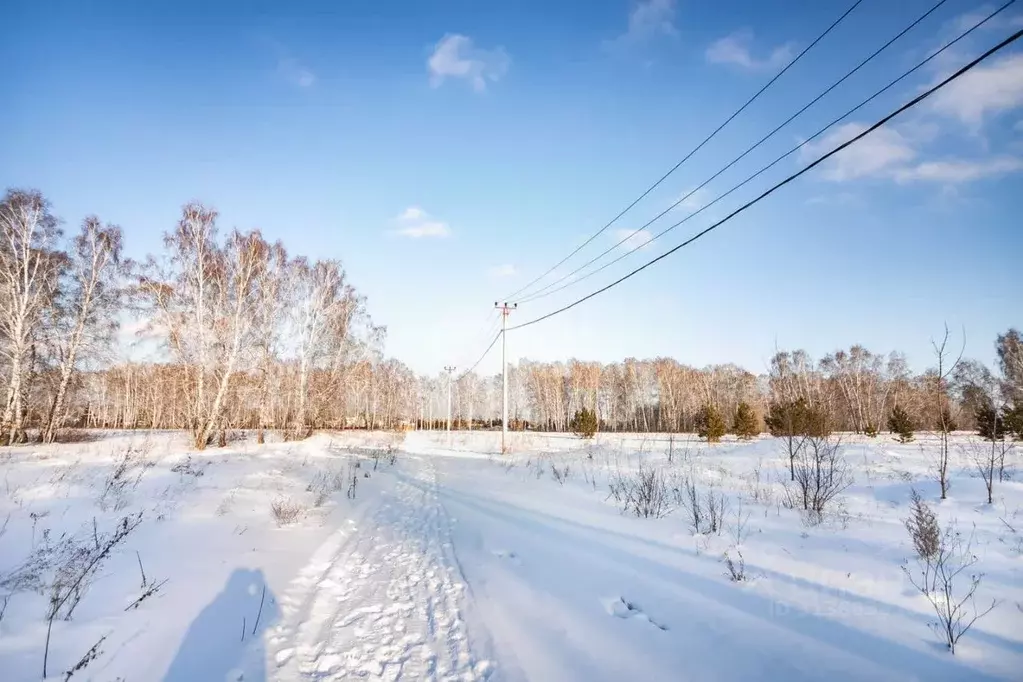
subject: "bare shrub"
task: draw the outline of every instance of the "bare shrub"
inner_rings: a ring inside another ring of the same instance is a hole
[[[736,549],[737,560],[733,560],[728,552],[725,552],[723,559],[728,572],[727,575],[732,582],[743,582],[747,580],[746,569],[744,558],[740,550]]]
[[[350,479],[351,461],[342,468],[331,467],[326,470],[314,472],[313,480],[307,485],[307,491],[314,493],[314,507],[321,507],[326,502],[334,492],[345,490],[349,483]]]
[[[673,511],[674,507],[671,500],[670,490],[663,472],[658,468],[641,464],[635,476],[635,483],[630,489],[630,495],[628,501],[628,507],[636,516],[646,518],[660,518],[669,514]]]
[[[77,663],[68,670],[64,672],[64,681],[67,682],[78,672],[84,669],[104,652],[100,651],[100,647],[106,639],[108,635],[103,635],[81,658]]]
[[[721,534],[724,527],[724,522],[728,507],[728,500],[725,494],[716,490],[713,486],[709,487],[705,493],[701,494],[692,476],[685,476],[680,481],[680,485],[673,489],[679,504],[687,514],[689,525],[693,533],[697,535],[710,534]]]
[[[70,620],[75,609],[88,590],[104,562],[112,553],[142,522],[142,512],[122,518],[111,532],[99,533],[94,520],[92,537],[62,535],[59,541],[50,543],[48,528],[44,533],[44,545],[34,551],[27,562],[4,580],[0,586],[10,589],[33,589],[48,593],[47,628],[43,665],[43,677],[46,677],[48,653],[53,621],[58,618]]]
[[[616,504],[621,506],[624,500],[628,498],[629,481],[626,476],[622,474],[621,470],[617,470],[609,474],[608,480],[609,494],[607,499],[613,498]]]
[[[609,477],[609,498],[613,498],[623,513],[630,513],[642,518],[661,518],[671,513],[675,508],[672,491],[667,478],[662,470],[656,467],[646,465],[641,462],[638,470],[633,474],[624,474],[618,470]]]
[[[203,462],[201,463],[193,461],[192,456],[188,455],[185,461],[177,464],[171,467],[171,471],[178,474],[183,477],[190,476],[196,479],[203,476],[207,467],[210,462]]]
[[[770,506],[774,503],[774,492],[769,482],[765,482],[762,473],[762,461],[758,460],[757,464],[753,468],[751,472],[744,477],[746,485],[746,492],[753,502]]]
[[[1006,477],[1006,460],[1014,445],[1011,441],[991,439],[990,446],[983,442],[974,442],[964,446],[960,446],[960,452],[967,454],[975,469],[984,482],[987,494],[987,504],[993,504],[993,487],[996,480],[1000,482],[1004,481]]]
[[[795,492],[790,492],[790,502],[808,512],[808,517],[820,522],[831,504],[853,481],[848,465],[841,453],[841,445],[840,440],[829,435],[821,436],[814,435],[806,437],[805,444],[797,458],[794,470]]]
[[[129,493],[137,488],[147,470],[155,466],[155,462],[149,461],[148,456],[152,448],[150,441],[146,438],[141,444],[129,443],[117,461],[117,463],[104,483],[104,488],[98,501],[100,508],[104,510],[112,509],[116,511],[120,511],[127,507],[130,502]]]
[[[738,499],[737,507],[733,516],[727,526],[728,532],[732,539],[735,546],[741,545],[748,534],[748,524],[751,514],[749,511],[744,511],[742,502],[743,502],[741,495]]]
[[[964,540],[953,521],[940,534],[933,511],[915,494],[911,516],[905,522],[916,551],[916,571],[912,570],[907,563],[902,568],[910,582],[931,604],[937,618],[932,627],[953,654],[959,640],[977,620],[991,612],[998,605],[994,598],[988,607],[979,609],[974,597],[984,575],[980,573],[965,573],[979,561],[972,551],[972,537]],[[970,581],[964,586],[961,577]]]
[[[552,474],[554,478],[562,487],[567,480],[569,475],[569,465],[566,464],[561,470],[556,465],[552,463],[551,468]]]
[[[297,521],[301,516],[304,510],[302,506],[288,498],[279,498],[271,501],[271,513],[276,522],[279,527],[291,524]]]

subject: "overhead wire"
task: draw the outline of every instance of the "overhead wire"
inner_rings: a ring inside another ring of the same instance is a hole
[[[971,27],[864,100],[848,111],[833,120],[813,134],[757,171],[698,209],[661,231],[648,240],[580,277],[567,282],[560,286],[521,302],[543,298],[575,285],[595,275],[652,243],[713,206],[767,171],[808,144],[876,98],[921,68],[1014,3],[1017,0],[1008,1]],[[587,264],[594,263],[596,259]]]
[[[534,319],[508,328],[508,331],[520,329],[536,324],[568,310],[614,287],[697,240],[725,223],[833,156],[867,136],[899,115],[912,108],[936,92],[958,79],[984,61],[1016,41],[1023,35],[1023,30],[1018,30],[1009,36],[960,68],[952,74],[899,107],[847,141],[835,147],[805,167],[787,177],[733,211],[722,219],[714,223],[668,251],[636,268],[613,282],[563,307]]]
[[[499,331],[477,360],[473,363],[471,367],[459,375],[455,381],[459,381],[469,374],[473,372],[479,364],[480,364],[490,351],[504,332],[505,331]]]
[[[852,5],[805,48],[799,53],[751,97],[670,169],[612,219],[561,260],[538,277],[502,299],[511,300],[548,276],[602,234],[659,186],[680,167],[709,142],[723,129],[764,93],[773,84],[834,29],[852,12],[860,5],[863,0],[855,0]]]
[[[479,327],[477,333],[471,336],[469,342],[463,347],[464,349],[459,357],[459,361],[454,364],[456,368],[462,366],[480,344],[486,341],[496,330],[500,323],[501,317],[499,313],[492,308],[484,321],[484,325]]]
[[[696,187],[690,190],[661,212],[608,248],[596,256],[565,275],[536,291],[521,298],[517,302],[524,303],[543,298],[565,288],[557,285],[567,281],[573,284],[589,276],[572,280],[575,275],[631,240],[643,230],[656,222],[695,195],[707,185],[755,150],[765,142],[877,57],[885,50],[918,25],[948,1],[939,0],[933,6],[868,56],[853,68],[760,139]],[[646,247],[653,239],[641,242],[637,248]]]

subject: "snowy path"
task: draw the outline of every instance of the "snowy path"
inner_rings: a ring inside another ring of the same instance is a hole
[[[283,621],[270,636],[267,665],[271,679],[291,681],[361,679],[380,680],[484,680],[492,670],[488,660],[474,656],[463,611],[466,589],[450,550],[449,523],[437,499],[434,462],[425,460],[411,460],[408,476],[376,475],[392,484],[373,494],[378,498],[368,502],[360,519],[339,530],[318,550],[281,599]]]
[[[478,455],[444,452],[411,436],[398,463],[374,473],[346,522],[316,551],[279,600],[282,618],[266,641],[264,679],[288,681],[361,679],[378,680],[600,681],[641,680],[856,680],[886,682],[909,680],[993,682],[1011,676],[986,674],[976,668],[981,649],[953,659],[926,640],[927,616],[857,589],[848,569],[839,575],[802,565],[795,557],[785,566],[762,553],[749,552],[750,583],[736,584],[725,580],[719,555],[695,550],[692,536],[678,519],[657,523],[624,516],[584,486],[559,486]],[[1015,642],[977,632],[974,640],[1014,657]]]

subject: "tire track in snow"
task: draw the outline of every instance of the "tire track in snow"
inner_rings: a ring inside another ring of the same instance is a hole
[[[268,667],[270,679],[287,681],[364,679],[375,680],[485,680],[493,673],[492,663],[474,658],[461,608],[466,590],[461,575],[451,561],[448,523],[437,497],[435,468],[429,459],[412,460],[415,478],[407,483],[398,476],[393,487],[374,494],[366,520],[353,528],[340,530],[318,549],[281,600],[285,616],[268,641]]]

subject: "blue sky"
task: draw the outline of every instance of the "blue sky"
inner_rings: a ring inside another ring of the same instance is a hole
[[[628,0],[479,2],[27,2],[5,2],[5,97],[0,112],[0,186],[38,187],[69,225],[92,213],[124,227],[131,256],[154,251],[186,200],[200,199],[220,209],[223,227],[258,228],[300,255],[341,258],[377,322],[388,326],[387,351],[423,373],[469,363],[483,350],[493,303],[545,271],[639,195],[848,7],[849,2]],[[564,314],[509,336],[509,359],[600,359],[671,356],[694,365],[731,361],[762,372],[774,347],[804,347],[816,356],[858,342],[875,351],[902,350],[918,370],[929,363],[929,341],[945,324],[967,330],[967,354],[991,361],[994,334],[1023,323],[1019,194],[1023,187],[1023,50],[1011,47],[954,87],[702,239],[621,286]],[[650,196],[566,265],[580,265],[659,213],[808,101],[934,3],[865,0],[846,21]],[[523,322],[569,302],[681,241],[1009,34],[1023,19],[1015,6],[926,68],[742,190],[612,267],[556,294],[521,305],[511,320]],[[919,27],[693,199],[711,199],[803,139],[926,55],[994,6],[949,0]],[[649,228],[655,232],[689,213],[682,208]],[[480,368],[498,371],[496,352]]]

